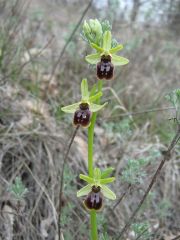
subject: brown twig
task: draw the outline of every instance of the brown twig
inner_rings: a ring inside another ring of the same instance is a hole
[[[174,148],[180,137],[180,124],[178,124],[178,126],[176,134],[169,146],[166,152],[164,152],[164,156],[159,165],[148,187],[142,199],[139,204],[135,210],[132,214],[130,218],[116,239],[119,240],[131,225],[136,215],[140,209],[146,198],[156,181],[157,177],[159,174],[166,161],[169,160],[171,151]]]
[[[71,137],[70,136],[70,141],[67,148],[66,153],[63,160],[61,173],[60,178],[60,184],[59,195],[59,199],[58,216],[58,239],[61,240],[61,218],[62,202],[62,194],[63,190],[64,174],[64,170],[67,158],[71,147],[75,137],[79,128],[79,124],[74,131]]]
[[[53,75],[54,75],[57,68],[61,61],[63,55],[67,47],[71,41],[73,37],[80,25],[84,17],[91,6],[91,5],[93,1],[94,0],[90,0],[87,6],[81,16],[79,20],[76,25],[71,34],[67,40],[59,55],[59,56],[53,68],[51,73],[50,80],[52,79]]]

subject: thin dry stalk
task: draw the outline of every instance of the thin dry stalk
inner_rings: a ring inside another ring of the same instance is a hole
[[[58,236],[59,238],[57,239],[61,240],[61,219],[62,203],[62,194],[63,190],[64,176],[64,170],[67,158],[71,147],[75,137],[79,128],[79,126],[77,126],[72,135],[70,139],[70,142],[69,142],[67,150],[62,164],[62,168],[60,178],[60,185],[59,196],[59,200],[58,217]]]

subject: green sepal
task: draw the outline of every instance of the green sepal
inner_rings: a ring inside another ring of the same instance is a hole
[[[100,54],[98,53],[94,54],[91,54],[86,56],[85,59],[88,63],[93,64],[97,64],[100,60]]]
[[[97,100],[103,95],[102,92],[98,92],[98,93],[93,96],[92,95],[89,99],[89,102],[93,102]]]
[[[77,193],[77,197],[85,196],[86,195],[91,192],[92,188],[90,184],[87,185],[80,189]]]
[[[113,182],[115,179],[115,177],[110,177],[112,178],[106,178],[102,179],[101,177],[100,181],[100,184],[107,184]]]
[[[60,109],[64,112],[69,113],[73,113],[79,108],[79,104],[82,102],[79,102],[77,103],[63,107]]]
[[[104,196],[109,199],[114,200],[116,199],[116,197],[115,193],[110,190],[106,185],[101,185],[101,190]]]
[[[81,179],[91,184],[92,183],[94,182],[92,178],[86,175],[82,174],[79,175],[80,179]]]
[[[96,49],[98,52],[102,53],[104,51],[103,48],[100,47],[94,43],[92,43],[90,44],[92,48]]]
[[[129,63],[129,60],[123,57],[113,54],[111,55],[112,59],[111,61],[113,65],[118,66],[124,65]]]
[[[114,170],[115,169],[111,167],[109,168],[108,168],[101,173],[101,178],[105,178],[109,176]]]
[[[83,79],[81,83],[81,94],[82,100],[86,100],[86,102],[89,98],[88,84],[87,79]]]
[[[101,172],[99,168],[95,168],[93,172],[93,175],[94,179],[99,180],[101,179]]]
[[[112,55],[113,54],[123,49],[123,45],[119,44],[121,45],[117,45],[116,47],[110,49],[109,51]]]
[[[105,51],[109,51],[111,48],[111,40],[112,42],[111,32],[110,31],[106,31],[103,36],[103,48]]]
[[[91,112],[96,112],[100,110],[105,107],[108,103],[107,102],[102,105],[94,104],[95,103],[90,103],[90,108]]]

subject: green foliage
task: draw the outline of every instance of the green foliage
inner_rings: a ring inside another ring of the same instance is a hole
[[[175,89],[175,90],[165,96],[165,97],[172,105],[175,109],[176,111],[176,117],[175,117],[179,124],[180,120],[180,89]]]
[[[100,240],[109,240],[113,239],[109,237],[107,233],[105,233],[100,236]]]
[[[24,185],[22,182],[21,178],[17,177],[16,178],[14,182],[15,183],[11,185],[8,190],[12,193],[15,198],[19,200],[23,198],[24,198],[25,194],[29,191],[28,190]]]
[[[141,240],[145,240],[150,238],[150,234],[151,235],[149,231],[150,225],[148,222],[143,222],[141,223],[136,223],[132,224],[132,230],[134,231],[136,239],[138,236],[139,238],[137,239]]]
[[[160,218],[162,220],[168,216],[169,214],[169,210],[171,206],[171,203],[166,199],[164,199],[158,203],[156,207],[156,211],[158,218]]]
[[[131,184],[134,184],[141,183],[143,178],[146,174],[143,170],[142,172],[143,167],[147,164],[147,159],[141,159],[133,160],[135,159],[130,159],[127,164],[127,165],[124,170],[123,170],[121,179],[123,182],[127,182]]]
[[[117,140],[125,138],[125,139],[131,136],[132,134],[133,129],[132,125],[132,121],[128,118],[124,118],[124,119],[118,122],[113,122],[103,123],[103,127],[104,127],[107,133],[110,138],[115,138],[115,140]]]
[[[130,159],[127,164],[125,168],[122,172],[122,176],[121,179],[124,183],[125,182],[132,184],[137,184],[142,183],[143,179],[146,175],[146,172],[144,168],[145,166],[156,158],[160,156],[160,152],[156,150],[152,150],[148,153],[151,154],[147,157],[142,158],[138,159]]]

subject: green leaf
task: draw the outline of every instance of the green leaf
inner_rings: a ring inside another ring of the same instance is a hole
[[[115,177],[110,177],[112,178],[105,178],[100,180],[100,184],[107,184],[113,182],[115,179]]]
[[[129,63],[129,60],[123,57],[118,56],[114,54],[112,54],[112,62],[115,66],[119,66],[124,65]]]
[[[102,53],[104,51],[103,48],[100,47],[94,43],[92,43],[90,44],[92,48],[96,49],[98,52]]]
[[[90,102],[93,102],[97,100],[103,95],[102,92],[99,92],[93,96],[92,95],[89,99]]]
[[[93,183],[94,181],[92,178],[86,175],[81,174],[79,175],[80,179],[81,179],[89,183]]]
[[[109,199],[114,200],[116,199],[116,197],[115,193],[110,190],[106,185],[101,185],[101,190],[104,196]]]
[[[99,168],[95,168],[93,174],[94,178],[97,180],[101,179],[101,172]]]
[[[105,51],[109,51],[111,48],[111,39],[112,41],[111,32],[110,31],[106,31],[103,36],[103,48]]]
[[[81,92],[82,100],[88,100],[89,98],[88,84],[87,79],[83,79],[81,83]]]
[[[60,109],[64,112],[69,113],[73,113],[79,108],[79,104],[82,102],[79,102],[77,103],[63,107]]]
[[[95,54],[87,55],[85,58],[88,63],[93,64],[97,64],[100,60],[101,57],[99,53],[97,53]]]
[[[101,177],[101,178],[105,178],[111,174],[114,169],[115,168],[109,167],[111,168],[108,168],[102,172]]]
[[[112,55],[113,54],[123,49],[123,45],[118,45],[115,47],[110,49],[109,51]]]
[[[96,112],[100,110],[105,107],[108,103],[107,102],[102,105],[94,104],[95,103],[90,103],[90,108],[91,112]]]
[[[90,184],[87,185],[79,190],[77,193],[77,197],[85,196],[86,195],[91,192],[92,188]]]

